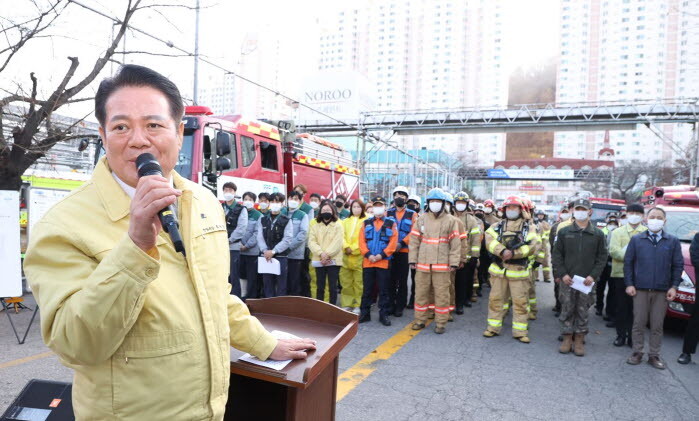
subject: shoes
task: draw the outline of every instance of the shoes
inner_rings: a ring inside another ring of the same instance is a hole
[[[475,303],[475,302],[479,301],[478,300],[476,296],[472,296],[474,297],[471,297],[471,302]]]
[[[464,307],[471,308],[472,306],[473,305],[469,302],[466,302],[464,305]]]
[[[614,328],[616,327],[616,323],[614,321],[610,321],[604,325],[609,328]]]
[[[454,320],[453,313],[451,312],[449,313],[448,322],[453,322]]]
[[[437,334],[441,334],[445,333],[445,327],[441,326],[437,326],[434,328],[434,332]]]
[[[463,307],[460,306],[455,309],[455,313],[458,315],[462,315],[464,314]]]
[[[585,335],[583,334],[575,334],[574,337],[573,350],[575,355],[579,357],[585,356],[584,339]]]
[[[558,311],[554,313],[554,317],[559,318],[560,316],[560,311]]]
[[[393,312],[394,317],[402,317],[403,313],[403,311],[401,310],[396,310],[395,312],[394,310],[394,314]]]
[[[634,365],[638,365],[642,362],[643,358],[643,354],[642,353],[634,352],[627,360],[627,364]]]
[[[630,335],[627,339],[627,345],[630,349],[633,345],[631,336]]]
[[[381,316],[380,319],[380,323],[385,326],[391,326],[391,322],[388,317],[389,316]]]
[[[483,334],[484,337],[489,338],[497,336],[498,334],[489,330],[485,330]]]
[[[530,320],[537,320],[537,316],[535,314],[531,313],[529,313],[528,318]]]
[[[622,336],[617,336],[617,337],[613,343],[613,345],[617,347],[621,347],[625,345],[626,341],[626,338]]]
[[[550,279],[546,279],[545,278],[544,283],[551,283],[551,280]]]
[[[482,290],[481,292],[480,290],[476,292],[476,294],[478,297],[482,297]],[[472,301],[475,302],[475,297],[474,298],[473,296]]]
[[[612,320],[608,315],[604,315],[606,316],[603,316],[603,320],[607,322],[613,321]]]
[[[514,338],[519,341],[519,342],[527,344],[531,342],[530,338],[527,337],[529,336],[523,336],[521,337]]]
[[[689,364],[691,361],[691,355],[686,353],[682,353],[678,359],[677,362],[684,365]]]
[[[596,309],[595,315],[596,314],[598,316],[602,316],[603,314],[602,309]]]
[[[563,354],[566,354],[570,352],[572,348],[573,339],[573,335],[571,334],[565,334],[567,335],[562,335],[562,343],[559,348],[559,352]]]
[[[358,322],[361,324],[362,323],[368,322],[371,321],[371,317],[370,314],[367,313],[367,314],[360,315]]]
[[[536,279],[535,282],[542,282],[538,279]]]
[[[560,308],[554,307],[551,309],[553,312],[560,312]]]
[[[356,307],[352,309],[352,312],[355,314],[359,315],[361,312],[360,308],[358,307]]]
[[[420,323],[416,322],[415,324],[414,322],[411,328],[413,329],[411,330],[420,330],[426,327],[424,323]]]
[[[648,363],[652,366],[657,369],[662,370],[666,369],[666,365],[665,364],[659,357],[660,356],[649,356]]]
[[[409,302],[406,306],[406,309],[414,309],[414,304],[413,302]]]

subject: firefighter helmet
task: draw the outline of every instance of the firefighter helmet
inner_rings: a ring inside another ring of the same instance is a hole
[[[432,200],[437,200],[446,201],[446,195],[444,191],[440,188],[432,188],[428,193],[426,199],[427,201]]]
[[[494,202],[492,199],[488,199],[484,201],[483,206],[486,207],[494,208],[496,207]]]
[[[462,191],[460,191],[454,195],[454,201],[463,201],[468,203],[469,201],[469,196],[466,192]]]
[[[454,205],[454,198],[451,193],[446,192],[445,195],[446,195],[446,199],[445,199],[449,204]]]
[[[522,209],[526,209],[522,201],[519,197],[515,196],[511,196],[506,198],[501,207],[503,210],[508,206],[513,205],[518,206]]]

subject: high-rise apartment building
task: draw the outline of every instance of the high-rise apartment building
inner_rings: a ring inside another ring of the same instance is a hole
[[[320,36],[320,50],[318,69],[322,71],[343,69],[356,71],[366,76],[375,88],[374,93],[378,111],[397,111],[423,109],[449,109],[488,105],[506,105],[508,77],[504,54],[504,15],[502,2],[486,0],[366,0],[348,3],[326,20]],[[467,154],[469,161],[488,166],[504,156],[504,134],[481,134],[477,135],[439,135],[405,136],[400,140],[407,149],[439,149]]]
[[[556,99],[559,104],[568,103],[614,101],[622,103],[699,96],[699,0],[561,0],[560,61],[558,70]],[[634,131],[612,131],[610,137],[611,147],[616,151],[616,161],[639,160],[661,160],[668,163],[680,157],[678,149],[686,146],[691,137],[690,127],[686,125],[663,125],[654,129],[663,135],[665,141],[643,126]],[[604,132],[558,132],[555,136],[554,153],[556,157],[595,159],[599,150],[603,148]]]

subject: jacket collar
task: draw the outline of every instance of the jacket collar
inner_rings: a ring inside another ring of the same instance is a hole
[[[92,182],[97,188],[97,192],[104,207],[111,221],[117,221],[125,217],[129,214],[130,210],[131,199],[111,174],[111,170],[106,160],[106,157],[102,157],[95,168],[92,178]],[[180,176],[175,170],[172,173],[174,187],[183,190],[191,190],[193,198],[198,199],[198,193],[197,189],[193,189],[188,185],[189,181]]]
[[[653,234],[650,230],[646,230],[642,235],[646,236],[644,237],[650,240],[651,238],[651,234]],[[661,239],[665,238],[666,239],[668,238],[667,234],[664,229],[659,232],[660,236]]]
[[[583,229],[580,228],[574,220],[571,225],[572,225],[572,229],[576,231],[580,231],[591,234],[594,234],[594,229],[592,221],[588,222],[588,225]]]
[[[641,223],[635,228],[632,227],[630,223],[629,225],[628,223],[624,226],[626,229],[627,233],[632,234],[630,233],[638,232],[642,232],[646,231],[645,226]]]

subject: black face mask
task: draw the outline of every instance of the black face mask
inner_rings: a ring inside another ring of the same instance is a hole
[[[344,207],[344,203],[340,201],[336,201],[335,204],[337,208],[342,208]]]
[[[324,212],[320,214],[321,218],[322,219],[326,221],[329,221],[332,217],[332,213],[328,212]]]
[[[396,207],[401,207],[405,206],[405,202],[406,202],[404,198],[401,197],[397,197],[399,198],[394,199],[394,203]]]
[[[418,206],[413,204],[409,204],[408,206],[407,204],[408,209],[413,210],[411,211],[416,211],[418,210]]]
[[[484,214],[479,212],[480,213],[475,213],[475,216],[483,220],[484,218]]]

